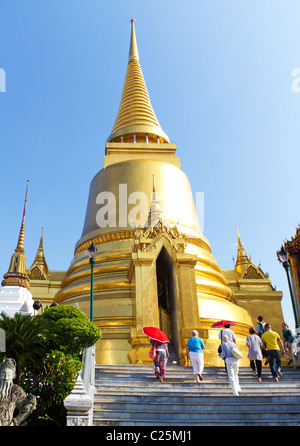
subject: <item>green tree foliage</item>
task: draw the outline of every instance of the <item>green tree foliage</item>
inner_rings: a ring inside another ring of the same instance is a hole
[[[88,320],[88,319],[84,312],[81,310],[79,308],[67,305],[57,305],[59,306],[55,306],[48,308],[46,308],[43,314],[43,318],[51,320],[53,322],[59,321],[57,320],[61,319],[70,319],[74,318],[77,319]]]
[[[101,337],[101,332],[87,317],[80,309],[65,305],[60,305],[46,309],[42,315],[36,316],[23,316],[17,314],[12,318],[2,313],[0,317],[0,328],[5,329],[6,339],[6,352],[0,356],[14,358],[17,363],[17,383],[27,392],[36,395],[38,403],[37,409],[30,417],[31,423],[36,424],[64,424],[65,420],[65,412],[62,402],[71,392],[75,385],[79,371],[82,366],[81,357],[83,349],[94,345]]]
[[[53,350],[44,356],[43,367],[35,370],[31,369],[22,375],[21,387],[28,393],[31,393],[37,396],[37,409],[30,417],[28,425],[56,425],[65,424],[66,411],[63,405],[63,401],[72,391],[75,386],[78,374],[83,364],[82,362],[70,355],[66,355],[62,352]]]
[[[44,311],[43,318],[48,321],[51,328],[52,338],[48,341],[52,349],[60,350],[67,354],[71,354],[73,356],[80,356],[84,348],[94,345],[101,337],[101,330],[88,320],[87,316],[78,308],[61,304],[60,306],[52,307]]]
[[[53,402],[62,402],[70,394],[74,387],[77,379],[78,374],[83,364],[82,362],[74,358],[70,355],[67,355],[59,351],[52,351],[46,355],[44,363],[44,373],[43,392],[48,395],[48,400],[52,399]]]
[[[48,322],[38,316],[34,317],[29,315],[21,316],[18,312],[12,318],[3,312],[0,315],[0,327],[5,330],[6,340],[6,352],[0,354],[1,362],[5,357],[9,357],[15,359],[17,366],[17,371],[16,384],[20,381],[22,370],[28,367],[41,367],[42,365],[45,354],[45,341],[46,337],[50,338]]]

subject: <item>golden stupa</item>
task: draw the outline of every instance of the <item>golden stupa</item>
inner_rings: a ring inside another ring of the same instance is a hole
[[[96,347],[96,359],[97,363],[116,364],[141,363],[149,362],[149,342],[143,332],[144,326],[157,326],[167,333],[180,363],[185,364],[186,343],[194,328],[198,330],[206,345],[205,362],[211,365],[222,365],[223,361],[217,355],[219,329],[211,329],[212,323],[222,319],[235,321],[234,329],[247,363],[245,339],[260,312],[249,313],[244,302],[240,305],[232,288],[239,290],[239,276],[251,263],[244,252],[239,238],[239,259],[235,270],[227,273],[227,279],[212,254],[209,242],[201,232],[188,178],[180,168],[180,159],[176,155],[176,147],[162,129],[152,107],[139,60],[133,19],[128,65],[119,109],[115,123],[106,143],[104,167],[91,182],[85,220],[82,235],[76,245],[73,259],[55,299],[57,303],[77,305],[88,315],[90,303],[90,278],[91,272],[87,250],[93,242],[97,249],[94,271],[94,323],[101,328],[103,335]],[[268,279],[257,270],[259,286]],[[233,283],[229,288],[228,279]]]

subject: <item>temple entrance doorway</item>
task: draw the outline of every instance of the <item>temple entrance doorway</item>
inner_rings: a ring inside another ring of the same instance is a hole
[[[177,358],[179,358],[179,336],[177,315],[176,302],[176,291],[174,275],[174,264],[172,259],[168,253],[165,247],[163,247],[156,261],[157,294],[158,296],[159,322],[159,328],[167,334],[170,342],[170,348],[175,350]]]

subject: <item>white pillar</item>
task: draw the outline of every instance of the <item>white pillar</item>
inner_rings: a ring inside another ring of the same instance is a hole
[[[69,396],[64,400],[64,405],[67,410],[67,426],[89,426],[89,412],[93,404],[92,398],[88,394],[85,389],[81,376],[79,373],[76,384],[73,390]]]

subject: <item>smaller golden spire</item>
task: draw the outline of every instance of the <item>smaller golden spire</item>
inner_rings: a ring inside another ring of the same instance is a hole
[[[153,193],[157,192],[156,191],[155,176],[154,174],[153,176]]]
[[[145,227],[154,226],[155,226],[160,222],[164,222],[164,220],[163,216],[159,199],[159,194],[156,190],[155,177],[153,174],[153,180],[152,193],[150,209]]]
[[[45,280],[49,279],[51,277],[50,276],[47,263],[45,259],[44,251],[43,246],[43,227],[42,230],[39,246],[33,263],[30,268],[28,273],[30,279]]]
[[[238,227],[236,227],[237,231],[238,243],[238,247],[237,258],[235,268],[238,274],[241,274],[247,265],[249,265],[250,261],[247,256],[244,248],[241,242],[239,232]]]
[[[43,228],[42,228],[40,241],[38,250],[37,255],[39,255],[39,253],[43,255],[44,254],[43,247]]]
[[[2,286],[20,286],[25,288],[30,289],[29,280],[27,273],[25,252],[24,245],[25,225],[25,221],[27,201],[29,180],[28,179],[27,184],[23,213],[22,222],[17,245],[15,252],[12,257],[10,263],[9,269],[7,273],[3,277]]]

